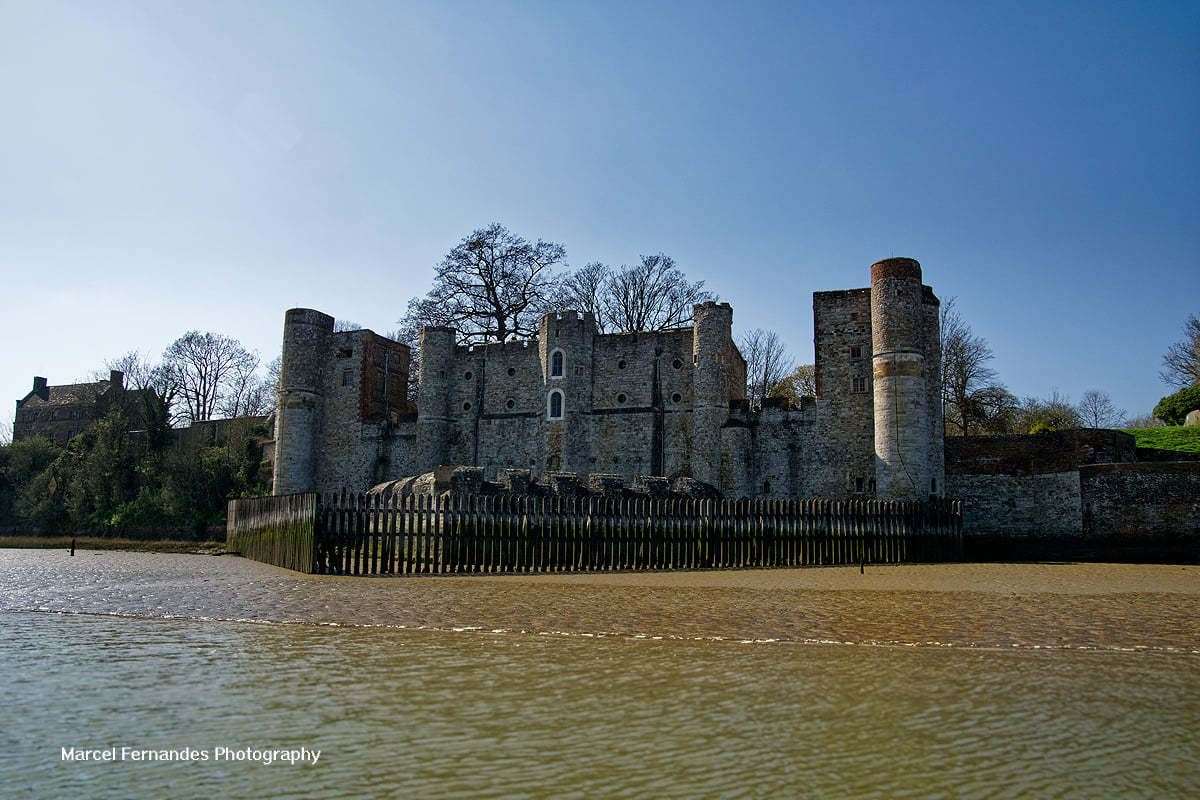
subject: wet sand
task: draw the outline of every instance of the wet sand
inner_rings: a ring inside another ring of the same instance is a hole
[[[639,573],[607,573],[523,576],[481,576],[470,580],[548,584],[674,588],[731,588],[763,590],[974,592],[1022,594],[1034,593],[1087,595],[1144,593],[1164,593],[1200,596],[1200,566],[1086,563],[988,563],[962,564],[868,566],[861,575],[858,567]]]
[[[864,576],[855,568],[484,577],[365,578],[304,575],[235,557],[82,551],[74,558],[55,551],[0,550],[0,611],[32,611],[162,618],[252,621],[546,635],[988,648],[1143,650],[1200,654],[1200,567],[1111,564],[977,564],[868,567]]]

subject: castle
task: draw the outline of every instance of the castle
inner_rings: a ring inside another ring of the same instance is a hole
[[[535,477],[553,474],[689,477],[718,489],[725,497],[926,496],[944,493],[943,430],[939,392],[939,303],[915,259],[891,258],[872,265],[870,288],[813,293],[817,397],[803,397],[798,407],[771,401],[753,410],[746,399],[746,365],[733,340],[731,305],[711,302],[696,306],[691,327],[652,333],[600,334],[591,316],[569,311],[544,316],[536,339],[459,347],[453,328],[425,328],[420,335],[419,389],[415,409],[408,399],[409,347],[366,330],[335,332],[333,317],[311,309],[289,309],[285,318],[274,471],[274,494],[366,488],[386,480],[428,472],[442,465],[473,465],[491,479],[510,469],[529,470]]]

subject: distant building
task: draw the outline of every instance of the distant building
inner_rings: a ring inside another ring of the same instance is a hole
[[[41,435],[61,447],[114,407],[122,407],[130,419],[130,430],[145,429],[146,412],[159,400],[151,390],[126,390],[123,372],[112,370],[108,379],[93,382],[51,386],[44,377],[34,377],[32,390],[24,397],[16,401],[16,413],[13,428],[13,442]]]

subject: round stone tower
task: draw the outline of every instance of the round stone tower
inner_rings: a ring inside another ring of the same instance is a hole
[[[881,497],[923,497],[929,493],[929,401],[925,357],[925,326],[921,267],[917,261],[909,258],[889,258],[871,265],[871,315],[873,362],[874,437],[877,493]]]
[[[281,361],[280,388],[276,415],[274,479],[273,494],[280,495],[312,491],[316,484],[316,444],[323,415],[323,366],[326,360],[328,340],[334,329],[334,318],[315,310],[297,308],[286,311]]]
[[[450,390],[454,363],[457,333],[452,327],[424,327],[419,335],[420,363],[420,383],[418,401],[416,471],[420,473],[432,470],[445,463],[450,423]]]
[[[691,466],[692,477],[719,488],[721,484],[721,428],[728,419],[731,394],[732,366],[732,307],[727,303],[706,302],[695,306],[693,322],[694,397]]]

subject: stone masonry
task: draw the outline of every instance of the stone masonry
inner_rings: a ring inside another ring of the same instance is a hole
[[[910,259],[889,259],[872,266],[872,287],[813,294],[817,396],[798,403],[772,402],[751,411],[746,400],[746,365],[732,338],[733,309],[726,302],[696,305],[691,327],[652,333],[600,334],[590,315],[567,311],[545,316],[535,339],[464,347],[450,328],[427,328],[421,332],[420,389],[415,408],[405,399],[410,355],[406,346],[364,330],[336,334],[332,317],[310,309],[291,309],[285,316],[280,400],[276,420],[275,494],[367,488],[382,482],[429,473],[449,464],[480,468],[483,480],[494,481],[514,470],[528,470],[534,481],[567,472],[585,485],[594,474],[634,478],[693,479],[731,497],[895,496],[920,497],[944,492],[942,427],[936,385],[939,367],[937,298],[921,281],[920,264]]]

